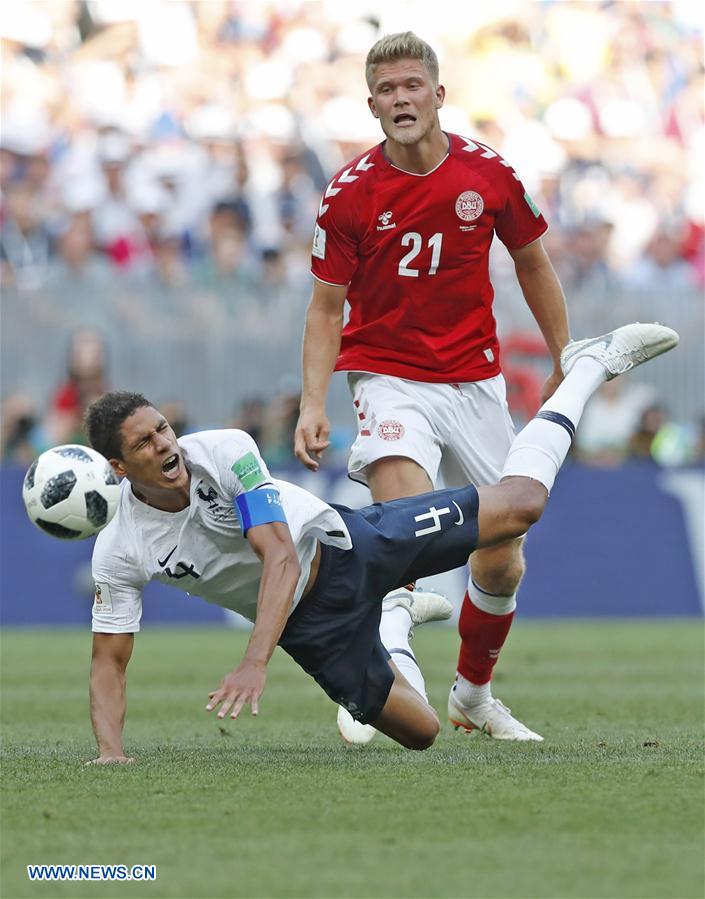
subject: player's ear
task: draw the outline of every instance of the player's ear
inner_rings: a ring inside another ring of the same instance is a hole
[[[435,108],[439,109],[443,106],[445,98],[446,92],[444,85],[438,85],[435,90],[436,98]]]
[[[108,460],[108,461],[116,475],[120,478],[126,477],[126,472],[122,460],[112,458]]]
[[[374,102],[373,97],[368,97],[367,101],[368,103],[368,107],[375,118],[379,118]]]

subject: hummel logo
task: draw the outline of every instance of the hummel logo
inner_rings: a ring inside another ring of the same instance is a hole
[[[378,221],[380,221],[382,225],[377,225],[377,231],[388,230],[396,227],[396,223],[389,223],[393,216],[393,211],[386,211],[378,216]]]
[[[158,564],[163,568],[167,563],[177,548],[176,544],[173,549],[171,551],[166,557],[163,561],[158,559]]]

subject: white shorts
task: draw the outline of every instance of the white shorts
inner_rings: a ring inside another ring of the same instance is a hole
[[[434,486],[456,487],[470,483],[481,486],[497,483],[515,432],[507,405],[505,380],[502,375],[482,381],[457,384],[441,384],[412,381],[378,374],[353,372],[348,375],[358,426],[358,435],[351,449],[348,472],[351,479],[366,484],[366,467],[381,458],[399,456],[412,459],[425,469]]]

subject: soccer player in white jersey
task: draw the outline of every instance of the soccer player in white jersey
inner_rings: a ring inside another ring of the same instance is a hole
[[[438,60],[432,48],[409,31],[384,37],[371,48],[365,65],[370,107],[387,139],[350,162],[331,180],[320,203],[312,249],[313,294],[307,316],[304,340],[301,412],[295,439],[296,457],[314,471],[328,443],[329,423],[324,406],[332,370],[347,371],[359,429],[348,464],[349,477],[367,484],[376,502],[430,491],[441,476],[446,486],[470,482],[480,486],[496,483],[513,436],[492,309],[493,289],[489,279],[489,248],[495,234],[505,244],[514,262],[519,285],[543,335],[554,364],[541,398],[548,399],[561,381],[560,352],[569,340],[565,296],[540,240],[548,226],[510,164],[490,148],[470,138],[442,132],[438,116],[446,91],[439,83]],[[456,673],[468,719],[497,738],[519,740],[541,739],[492,697],[490,678],[514,617],[517,590],[524,571],[521,536],[512,541],[475,551],[459,621],[461,644]],[[364,743],[374,732],[359,730],[342,711],[338,720],[342,735]],[[342,327],[345,299],[350,305],[349,321]]]
[[[91,717],[99,754],[96,763],[127,762],[122,735],[126,711],[126,671],[140,623],[143,586],[154,578],[246,615],[255,624],[242,660],[209,695],[206,709],[236,718],[246,704],[257,715],[269,659],[278,643],[358,722],[372,725],[407,748],[424,749],[432,744],[441,725],[427,701],[420,672],[403,675],[382,643],[379,632],[383,596],[411,581],[459,565],[472,551],[520,536],[540,517],[589,395],[603,382],[677,345],[676,333],[659,325],[627,325],[601,338],[568,344],[561,357],[566,379],[512,444],[497,486],[449,489],[378,504],[356,511],[330,505],[294,485],[272,479],[253,439],[240,430],[206,431],[178,439],[163,416],[141,394],[109,393],[90,406],[86,421],[90,440],[123,479],[117,513],[95,542],[94,555],[93,651],[90,678]],[[396,605],[394,642],[398,652],[406,649],[413,618],[413,595]],[[459,702],[452,706],[453,721],[468,728],[474,727]]]

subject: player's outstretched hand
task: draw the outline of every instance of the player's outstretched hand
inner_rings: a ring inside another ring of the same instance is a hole
[[[85,766],[116,764],[131,764],[135,761],[134,757],[127,757],[123,755],[109,756],[111,755],[102,755],[97,758],[89,761],[85,763]]]
[[[226,675],[222,680],[219,688],[209,694],[209,701],[206,707],[206,711],[211,711],[221,704],[217,717],[221,720],[232,709],[230,715],[233,719],[237,717],[244,706],[250,703],[253,715],[257,715],[259,710],[258,701],[264,689],[266,680],[266,668],[265,664],[244,660],[238,668]]]
[[[330,423],[324,411],[309,411],[303,410],[300,415],[295,432],[294,448],[297,459],[309,469],[316,472],[319,467],[320,458],[329,445]]]

